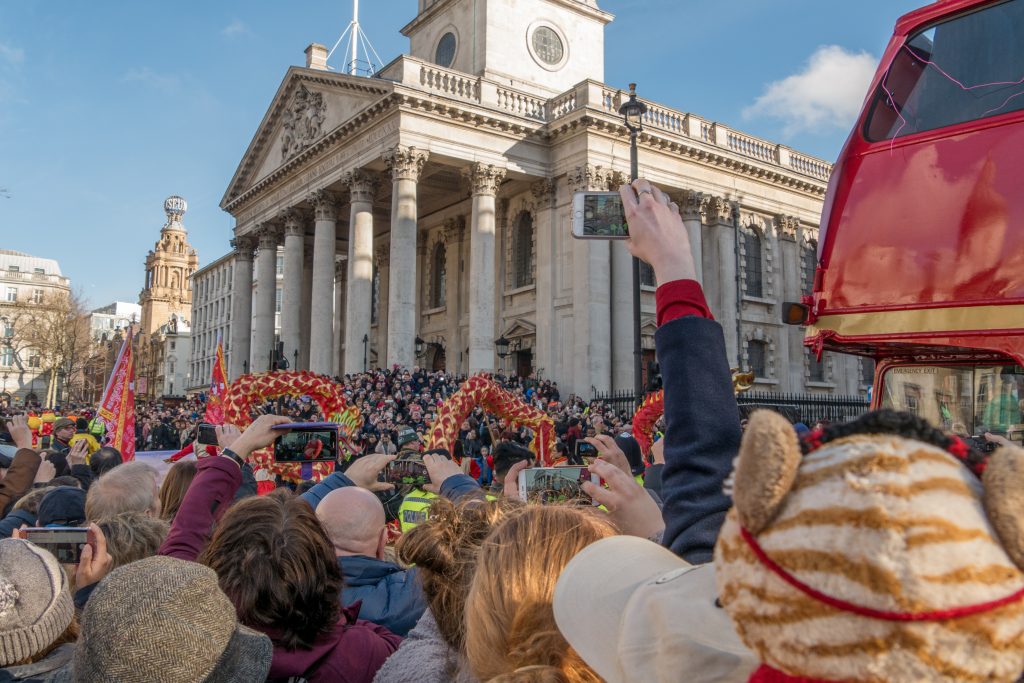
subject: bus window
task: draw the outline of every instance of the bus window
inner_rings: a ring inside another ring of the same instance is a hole
[[[1019,444],[1024,440],[1024,367],[1007,365],[985,366],[952,365],[948,366],[905,366],[892,368],[886,372],[883,381],[882,407],[913,413],[945,431],[965,436],[978,436],[988,432],[1004,436]]]
[[[1024,0],[1007,1],[950,19],[910,36],[893,60],[875,94],[864,128],[864,137],[872,143],[1024,109],[1024,42],[1018,38],[1024,33]]]

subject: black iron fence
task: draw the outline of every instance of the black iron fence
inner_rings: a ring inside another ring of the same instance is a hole
[[[821,419],[833,422],[844,422],[857,418],[868,411],[869,403],[866,397],[807,393],[746,392],[737,397],[741,415],[746,418],[756,408],[766,408],[775,410],[786,416],[792,422],[801,421],[810,426]],[[613,392],[595,393],[593,400],[600,401],[616,410],[631,415],[635,408],[634,394],[628,390]]]

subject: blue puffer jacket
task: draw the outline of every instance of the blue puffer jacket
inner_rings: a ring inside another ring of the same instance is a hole
[[[344,606],[349,606],[358,601],[362,601],[359,618],[378,624],[403,637],[414,627],[426,608],[426,603],[418,582],[416,568],[405,569],[393,563],[365,556],[360,555],[337,558],[345,580],[341,601]]]

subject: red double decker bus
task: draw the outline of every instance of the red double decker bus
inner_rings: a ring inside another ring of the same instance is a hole
[[[835,166],[824,205],[813,290],[789,321],[808,324],[805,343],[813,348],[865,355],[877,360],[872,405],[911,411],[945,428],[971,437],[993,431],[1019,443],[1024,439],[1024,55],[1024,0],[945,0],[899,18],[857,122]]]

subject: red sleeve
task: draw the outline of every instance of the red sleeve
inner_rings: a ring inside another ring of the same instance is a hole
[[[167,537],[157,554],[193,561],[198,557],[208,542],[215,522],[225,511],[242,480],[240,466],[226,457],[210,457],[199,461],[196,474],[185,495]]]
[[[656,291],[656,307],[657,325],[660,326],[678,318],[690,315],[713,320],[712,316],[700,284],[694,280],[681,279],[668,282],[658,287]]]

